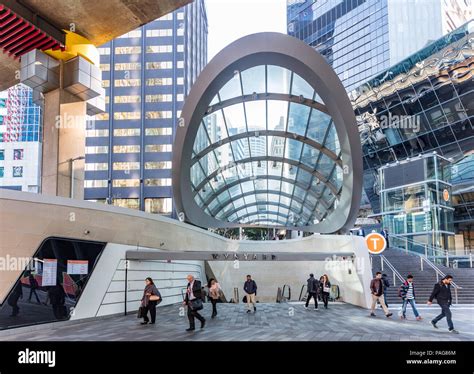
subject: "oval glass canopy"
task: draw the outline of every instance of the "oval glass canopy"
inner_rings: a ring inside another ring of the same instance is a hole
[[[317,52],[302,42],[286,35],[274,33],[259,33],[242,38],[225,48],[202,71],[185,101],[176,132],[173,156],[173,190],[177,212],[180,219],[206,228],[250,226],[281,227],[316,232],[327,233],[350,229],[358,212],[362,187],[362,155],[354,114],[344,88],[332,69]]]
[[[249,225],[304,226],[320,222],[334,209],[340,196],[343,177],[339,143],[335,126],[322,101],[311,85],[297,74],[283,67],[272,65],[258,65],[242,71],[235,71],[233,77],[227,81],[211,101],[199,127],[193,146],[190,174],[195,203],[209,215],[222,221]]]

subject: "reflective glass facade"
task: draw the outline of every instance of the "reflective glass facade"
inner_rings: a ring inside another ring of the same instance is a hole
[[[422,50],[382,73],[349,94],[356,113],[364,154],[364,188],[375,212],[379,212],[379,192],[380,185],[377,175],[377,169],[389,162],[400,160],[430,151],[436,151],[442,155],[456,159],[474,149],[473,112],[474,95],[473,74],[473,47],[472,42],[474,22],[471,22],[431,44]]]
[[[91,119],[87,130],[85,176],[85,199],[102,201],[119,206],[143,210],[154,213],[171,214],[173,210],[171,185],[172,149],[176,123],[179,117],[185,96],[201,70],[207,62],[207,22],[204,1],[200,0],[128,33],[100,47],[102,76],[106,94],[106,112]]]
[[[335,127],[321,99],[311,86],[297,74],[280,66],[268,65],[258,65],[242,71],[236,71],[232,79],[223,86],[212,100],[195,138],[191,168],[191,180],[197,205],[209,215],[222,221],[249,224],[290,226],[304,226],[322,221],[333,209],[342,189],[342,166],[339,143]]]

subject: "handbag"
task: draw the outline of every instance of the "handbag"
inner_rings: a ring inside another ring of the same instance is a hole
[[[143,318],[145,314],[145,308],[141,306],[142,307],[139,307],[137,314],[137,318]]]
[[[194,311],[198,311],[202,309],[203,309],[203,303],[202,299],[198,298],[195,299],[190,301],[189,305],[192,310]]]
[[[156,301],[157,303],[157,304],[161,302],[162,298],[160,296],[154,295],[150,295],[149,300],[152,301]]]
[[[330,287],[323,287],[323,292],[328,293],[330,293]]]

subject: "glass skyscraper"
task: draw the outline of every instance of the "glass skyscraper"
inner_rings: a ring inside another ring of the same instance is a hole
[[[129,208],[144,210],[152,213],[171,214],[173,210],[171,183],[172,149],[175,129],[185,97],[196,78],[207,62],[207,21],[204,0],[198,0],[176,11],[126,34],[100,47],[104,86],[106,90],[106,112],[91,118],[87,129],[85,175],[85,199],[98,201]]]
[[[355,88],[376,74],[391,66],[425,46],[429,42],[435,40],[465,23],[472,18],[472,4],[470,0],[458,1],[430,0],[328,0],[324,1],[314,0],[287,0],[288,34],[304,41],[323,55],[336,71],[348,91]]]

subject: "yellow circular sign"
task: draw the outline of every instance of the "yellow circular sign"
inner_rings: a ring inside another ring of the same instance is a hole
[[[446,189],[444,189],[443,192],[443,198],[445,202],[448,202],[450,197],[449,191]]]
[[[382,235],[378,233],[371,233],[365,237],[368,250],[371,254],[379,254],[383,252],[386,248],[387,242],[386,244],[386,240],[383,235]]]

